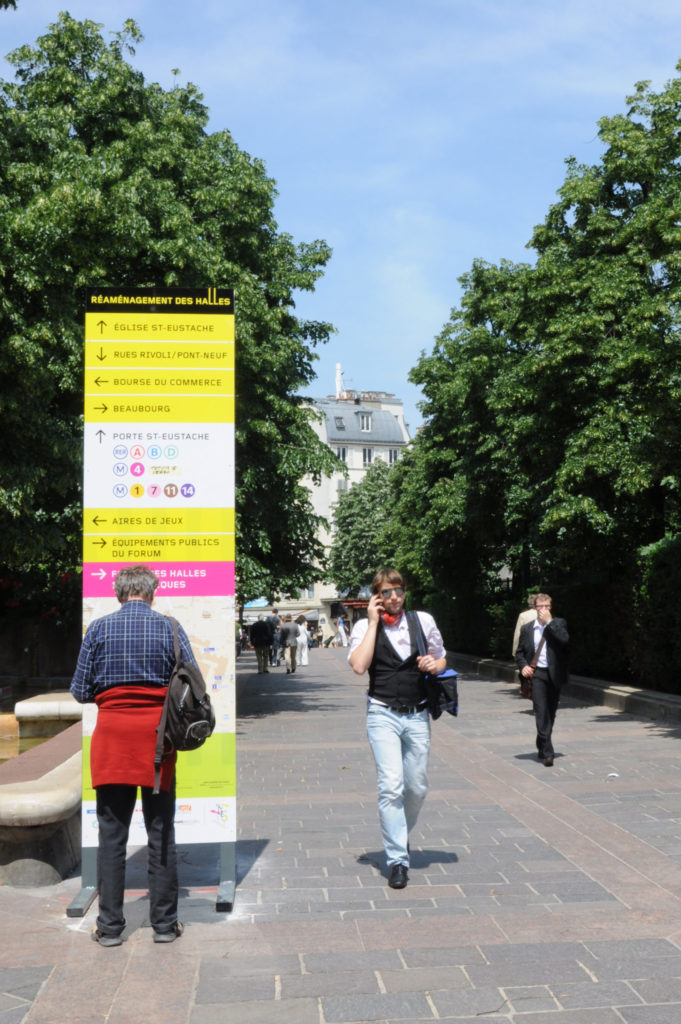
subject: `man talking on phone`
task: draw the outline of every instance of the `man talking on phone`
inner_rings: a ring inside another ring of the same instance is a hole
[[[404,611],[406,589],[403,577],[397,570],[385,567],[373,579],[366,619],[359,620],[353,628],[350,640],[349,664],[357,675],[369,674],[367,732],[377,771],[379,817],[389,873],[388,885],[395,889],[404,889],[408,882],[409,854],[408,836],[416,822],[428,788],[427,772],[430,740],[430,727],[424,673],[437,674],[446,669],[446,654],[440,633],[432,616],[424,612],[417,613],[425,637],[427,654],[419,656]]]
[[[554,765],[554,748],[552,742],[552,732],[562,688],[567,679],[567,653],[569,638],[566,620],[552,617],[552,598],[547,594],[540,593],[535,596],[534,606],[538,615],[535,620],[527,623],[521,627],[516,655],[517,663],[521,676],[532,681],[532,696],[536,727],[536,744],[538,757],[547,768]]]

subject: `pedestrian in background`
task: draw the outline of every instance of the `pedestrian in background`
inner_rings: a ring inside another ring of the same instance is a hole
[[[280,630],[279,644],[284,653],[287,674],[296,672],[296,659],[298,639],[298,625],[292,621],[292,617],[289,613],[285,618]]]
[[[273,608],[271,615],[266,620],[269,624],[271,629],[272,639],[269,662],[271,667],[275,667],[278,662],[279,632],[281,624],[281,620],[277,608]]]
[[[515,659],[519,641],[521,628],[528,622],[536,620],[537,612],[535,607],[536,593],[530,593],[527,599],[527,609],[520,612],[516,622],[512,644],[512,652],[511,656]]]
[[[567,654],[569,639],[566,620],[552,617],[552,599],[548,594],[538,593],[535,599],[536,619],[521,627],[516,657],[522,678],[531,680],[533,707],[536,725],[536,738],[537,756],[547,768],[553,766],[555,753],[552,741],[552,733],[562,688],[567,680]]]
[[[336,636],[337,644],[344,647],[348,647],[348,636],[343,616],[339,615],[336,622],[337,630]]]
[[[252,624],[250,631],[251,641],[255,650],[257,662],[257,672],[260,674],[269,672],[268,666],[273,637],[272,628],[270,622],[259,616],[257,621]]]
[[[303,666],[307,666],[309,662],[308,648],[309,640],[309,636],[306,618],[302,614],[295,620],[298,627],[296,656],[298,665]]]
[[[537,613],[534,605],[536,597],[536,593],[530,593],[527,599],[527,609],[520,612],[516,622],[512,644],[512,657],[515,661],[520,635],[520,631],[523,625],[536,619]],[[530,698],[531,694],[531,687],[530,682],[522,677],[518,668],[516,666],[515,675],[516,682],[519,684],[519,695],[524,698]]]

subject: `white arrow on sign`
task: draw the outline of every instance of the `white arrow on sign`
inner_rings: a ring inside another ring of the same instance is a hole
[[[91,572],[91,575],[98,578],[102,581],[107,575],[107,571],[100,567],[100,570]]]

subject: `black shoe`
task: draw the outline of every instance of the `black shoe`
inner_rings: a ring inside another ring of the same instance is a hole
[[[554,757],[552,756],[547,756],[544,760],[543,764],[547,767],[552,767],[554,764]]]
[[[392,868],[388,883],[389,886],[394,889],[402,889],[406,887],[408,882],[408,874],[407,867],[402,864],[395,864]]]
[[[96,926],[91,934],[92,940],[105,947],[112,947],[122,945],[123,940],[120,934],[114,935],[103,934]]]
[[[182,935],[184,930],[182,922],[176,921],[170,930],[162,932],[154,931],[153,941],[156,943],[169,943],[174,941]]]

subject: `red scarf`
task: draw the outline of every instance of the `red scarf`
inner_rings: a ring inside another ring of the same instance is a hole
[[[385,612],[381,612],[381,619],[384,625],[392,627],[396,625],[400,620],[403,614],[403,610],[395,615]]]

